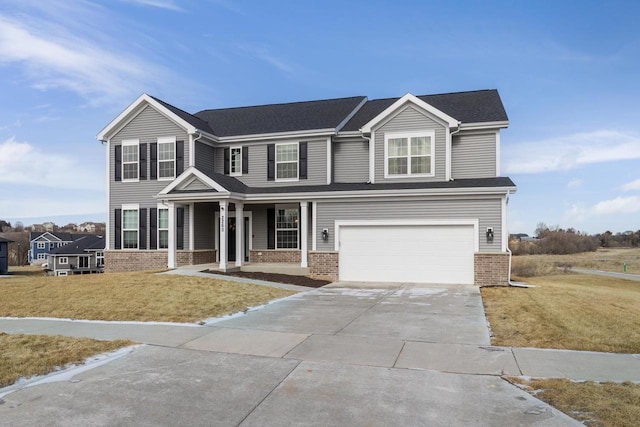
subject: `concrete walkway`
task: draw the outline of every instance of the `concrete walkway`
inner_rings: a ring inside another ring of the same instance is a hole
[[[472,286],[420,286],[337,283],[324,288],[301,293],[249,313],[208,326],[118,324],[41,320],[0,320],[0,330],[12,333],[38,333],[96,337],[101,339],[126,338],[150,344],[134,350],[132,354],[78,375],[71,381],[35,386],[4,396],[5,404],[0,405],[0,425],[32,425],[46,420],[54,425],[383,425],[582,425],[501,379],[500,374],[640,382],[640,359],[635,356],[583,352],[491,347],[479,289]]]

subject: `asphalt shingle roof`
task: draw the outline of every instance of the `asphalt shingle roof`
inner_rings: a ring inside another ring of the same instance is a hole
[[[71,255],[82,254],[89,250],[100,250],[105,248],[105,240],[103,236],[90,235],[86,235],[66,245],[49,252],[51,255]]]
[[[48,232],[30,232],[30,241],[34,240],[44,234],[48,233],[58,238],[62,241],[66,242],[70,242],[87,235],[88,234],[77,234],[65,232]]]

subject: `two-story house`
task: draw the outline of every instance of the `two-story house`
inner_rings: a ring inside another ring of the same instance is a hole
[[[63,246],[53,250],[48,254],[47,261],[47,268],[45,271],[54,276],[66,276],[74,274],[81,274],[102,273],[104,270],[104,254],[105,240],[103,236],[89,235],[84,235]]]
[[[29,239],[30,239],[28,255],[28,262],[32,265],[40,265],[47,262],[47,258],[49,253],[54,250],[70,243],[83,235],[73,234],[66,232],[51,232],[47,231],[43,232],[31,231]]]
[[[508,197],[517,190],[510,178],[500,176],[500,131],[508,126],[508,118],[496,89],[467,92],[370,100],[363,96],[294,103],[206,110],[191,114],[144,93],[97,135],[107,148],[108,215],[105,257],[107,271],[133,270],[217,262],[222,271],[248,263],[296,263],[310,270],[310,275],[350,281],[370,281],[507,284],[510,260],[506,222]]]

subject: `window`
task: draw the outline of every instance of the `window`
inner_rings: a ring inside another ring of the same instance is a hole
[[[230,175],[238,176],[242,175],[242,147],[230,147],[229,165]]]
[[[39,260],[43,260],[47,258],[47,254],[45,253],[38,253],[37,255],[37,259]]]
[[[139,140],[123,140],[122,145],[122,176],[123,180],[138,180],[139,176],[138,174],[139,168]]]
[[[276,249],[294,249],[298,248],[298,208],[276,208]]]
[[[81,268],[89,268],[89,257],[85,256],[80,256],[82,257],[78,257],[78,267]]]
[[[60,257],[58,263],[62,265],[63,264],[68,264],[68,257]]]
[[[104,267],[104,252],[102,251],[97,251],[96,254],[96,266],[99,267]]]
[[[122,233],[123,249],[138,249],[138,209],[122,209]]]
[[[158,208],[158,222],[157,226],[158,230],[158,249],[167,249],[169,245],[168,244],[168,231],[169,226],[168,213],[168,209],[164,208]]]
[[[37,249],[45,249],[45,242],[37,242]]]
[[[405,134],[387,134],[385,137],[385,177],[420,176],[434,176],[434,147],[435,131],[426,131],[424,132]]]
[[[275,144],[276,154],[275,159],[276,161],[276,180],[294,180],[298,179],[298,143],[289,143],[287,144]]]
[[[176,146],[175,137],[158,138],[158,179],[171,179],[175,178],[175,173],[176,167],[175,163],[176,159],[175,146]]]

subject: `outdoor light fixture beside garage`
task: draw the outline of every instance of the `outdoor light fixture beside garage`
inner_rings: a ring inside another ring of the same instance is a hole
[[[322,238],[324,242],[327,242],[329,237],[329,232],[327,228],[324,228],[322,231]]]
[[[494,238],[494,232],[493,227],[487,227],[486,235],[487,243],[492,243]]]

